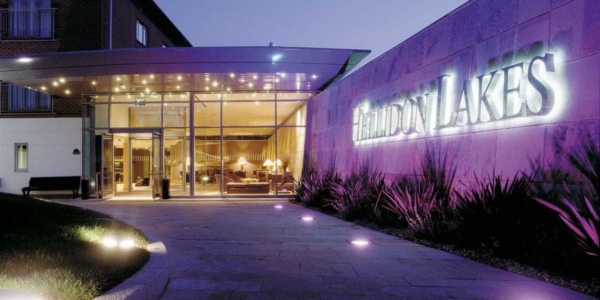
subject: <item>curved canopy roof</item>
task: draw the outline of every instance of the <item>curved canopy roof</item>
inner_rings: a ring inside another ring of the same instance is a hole
[[[157,48],[110,50],[55,53],[4,57],[0,58],[0,80],[14,83],[58,95],[68,90],[68,94],[110,92],[136,92],[152,90],[152,92],[225,90],[234,91],[286,90],[293,91],[320,91],[357,65],[371,51],[365,50],[277,47],[209,47],[205,48]]]

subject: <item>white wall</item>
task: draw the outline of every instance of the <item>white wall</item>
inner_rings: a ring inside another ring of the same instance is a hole
[[[20,194],[22,188],[28,185],[30,177],[59,176],[80,176],[82,168],[82,155],[72,155],[74,149],[82,150],[82,118],[11,118],[9,119],[0,119],[0,192]],[[14,143],[28,143],[28,152],[29,161],[28,172],[15,172],[15,156]]]

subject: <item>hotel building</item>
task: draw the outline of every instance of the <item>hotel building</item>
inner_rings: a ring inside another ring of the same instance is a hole
[[[366,160],[380,167],[389,179],[399,174],[412,174],[427,151],[449,154],[458,167],[458,177],[465,181],[493,172],[510,176],[535,166],[569,171],[567,153],[580,147],[584,137],[600,144],[600,4],[597,0],[471,0],[351,74],[344,76],[370,52],[365,50],[264,47],[193,48],[152,1],[99,1],[92,26],[98,27],[93,45],[68,38],[70,25],[61,25],[61,8],[69,7],[70,1],[49,1],[52,14],[52,38],[45,29],[29,29],[30,24],[46,29],[47,22],[44,13],[21,22],[10,3],[4,31],[28,35],[30,30],[38,37],[32,41],[1,41],[4,57],[0,58],[0,78],[3,82],[0,118],[0,192],[19,193],[31,177],[78,175],[89,180],[91,188],[104,198],[152,197],[160,194],[161,178],[169,179],[171,196],[180,198],[249,197],[290,196],[293,182],[301,178],[303,168],[309,163],[324,169],[333,163],[345,174]],[[18,53],[13,45],[31,44]],[[130,7],[134,13],[121,13],[121,6]]]

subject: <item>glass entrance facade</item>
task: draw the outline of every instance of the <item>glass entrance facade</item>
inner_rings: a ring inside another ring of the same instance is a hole
[[[106,160],[97,144],[103,133],[114,134],[113,164],[114,176],[115,194],[143,193],[151,190],[153,156],[160,157],[161,176],[170,180],[170,193],[172,197],[272,196],[293,194],[293,182],[301,177],[304,160],[307,106],[313,94],[305,91],[283,91],[274,89],[241,91],[232,91],[229,87],[207,79],[205,91],[173,92],[154,92],[148,89],[135,93],[112,92],[84,95],[83,136],[84,140],[83,173],[95,186],[96,174],[106,167]],[[160,153],[152,152],[150,138],[153,133],[159,133],[162,138]],[[261,84],[250,76],[246,85]],[[169,89],[182,90],[183,86],[177,85]]]

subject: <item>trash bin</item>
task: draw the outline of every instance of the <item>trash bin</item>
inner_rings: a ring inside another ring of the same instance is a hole
[[[89,180],[85,178],[82,178],[81,181],[81,198],[82,200],[86,200],[90,198],[89,193],[90,189],[89,191],[90,186],[89,184]]]
[[[170,199],[170,180],[166,178],[165,177],[162,181],[162,199]]]

